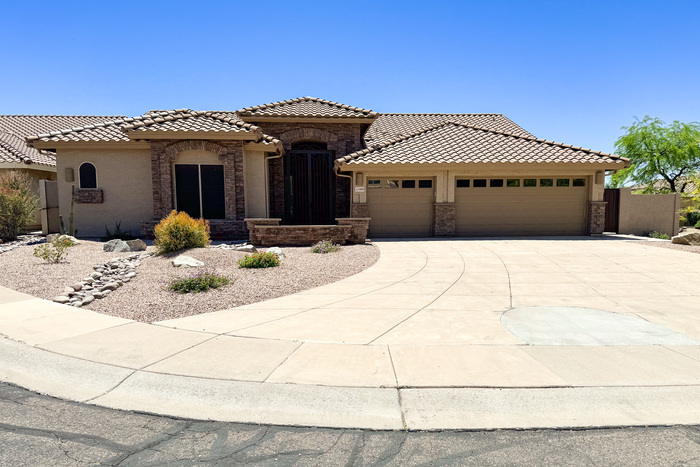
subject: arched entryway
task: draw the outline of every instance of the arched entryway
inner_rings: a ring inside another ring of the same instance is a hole
[[[307,225],[322,225],[335,224],[335,178],[333,170],[334,151],[327,150],[327,143],[315,141],[299,141],[292,144],[292,150],[285,155],[285,220],[286,224]]]

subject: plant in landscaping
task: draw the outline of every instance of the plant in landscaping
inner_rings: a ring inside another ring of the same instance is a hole
[[[114,230],[110,232],[106,225],[105,228],[105,235],[101,239],[103,242],[115,239],[126,240],[133,240],[137,238],[128,231],[121,231],[121,221],[116,221]]]
[[[650,232],[646,232],[645,235],[651,238],[661,239],[665,239],[666,240],[671,238],[666,234],[661,232],[656,231],[652,231]]]
[[[0,240],[5,241],[16,239],[19,234],[26,224],[32,220],[35,212],[39,205],[38,197],[33,193],[31,177],[25,172],[12,170],[0,174]]]
[[[204,247],[210,243],[210,231],[208,222],[203,219],[194,219],[184,212],[178,212],[173,210],[167,217],[161,220],[154,230],[154,243],[157,248],[157,254],[161,254],[178,251],[183,249],[192,248]]]
[[[177,293],[184,294],[192,292],[196,293],[218,288],[228,284],[230,281],[227,277],[204,271],[201,271],[190,276],[174,280],[170,283],[169,288],[172,291]]]
[[[700,219],[694,226],[694,228],[699,229],[700,229]]]
[[[336,244],[329,240],[322,240],[317,243],[313,245],[311,251],[314,253],[319,253],[323,254],[328,253],[339,251],[342,247],[338,244]]]
[[[67,249],[73,245],[72,240],[58,237],[53,242],[41,244],[34,249],[33,255],[46,261],[52,263],[59,263],[66,257],[68,252]]]
[[[247,255],[242,259],[238,263],[241,268],[266,268],[279,266],[280,262],[278,255],[274,253],[267,252],[263,253],[255,253],[251,255]]]

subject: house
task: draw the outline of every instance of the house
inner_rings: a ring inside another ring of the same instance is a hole
[[[264,232],[286,232],[298,242],[318,234],[319,228],[307,227],[350,223],[359,240],[363,223],[369,221],[369,235],[376,237],[395,236],[576,235],[603,233],[605,210],[603,195],[605,173],[627,167],[627,159],[596,151],[538,139],[501,114],[385,114],[315,98],[306,97],[245,108],[234,112],[181,110],[151,111],[141,116],[66,127],[28,137],[26,142],[37,151],[55,151],[61,214],[66,218],[73,196],[75,221],[81,236],[98,236],[119,221],[122,229],[147,232],[174,208],[209,220],[214,237],[239,238]]]
[[[114,118],[102,116],[65,116],[43,115],[0,115],[0,172],[14,170],[21,170],[27,173],[32,179],[35,193],[39,196],[39,180],[56,180],[56,160],[54,151],[36,149],[27,144],[25,139],[30,136],[60,128],[65,128],[79,126],[84,124],[97,123]],[[30,230],[42,228],[40,211],[37,211],[31,224],[27,226]]]

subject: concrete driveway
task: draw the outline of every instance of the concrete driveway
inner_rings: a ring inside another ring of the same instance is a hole
[[[45,302],[4,289],[0,294],[0,332],[10,338],[0,341],[0,378],[45,393],[112,407],[196,418],[244,422],[396,429],[487,428],[677,424],[700,423],[700,255],[650,246],[647,242],[582,238],[576,239],[379,241],[382,255],[376,266],[347,279],[301,293],[251,305],[148,325]]]

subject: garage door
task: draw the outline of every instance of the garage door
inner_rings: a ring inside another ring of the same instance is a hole
[[[420,179],[404,178],[368,178],[367,197],[367,202],[371,219],[369,227],[369,235],[376,237],[389,237],[406,236],[415,237],[432,235],[432,218],[434,198],[434,183],[433,179],[424,178]]]
[[[456,222],[456,234],[464,236],[573,235],[585,235],[586,227],[588,179],[562,176],[550,178],[485,178],[457,179],[455,188]]]

